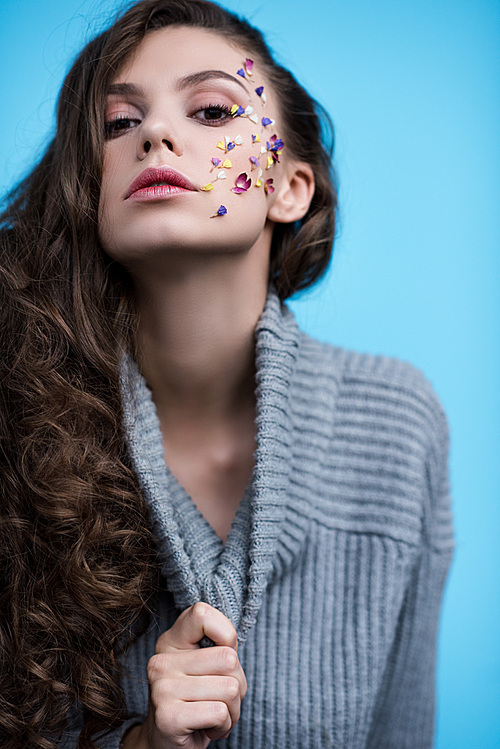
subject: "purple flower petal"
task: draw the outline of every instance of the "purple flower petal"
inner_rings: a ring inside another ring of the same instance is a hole
[[[267,117],[263,117],[262,120],[262,125],[265,127],[273,123],[273,120]]]
[[[235,148],[235,143],[230,141],[230,142],[227,143],[227,150],[229,151]]]
[[[262,95],[264,88],[264,86],[260,86],[255,89],[256,94],[260,97]]]
[[[247,58],[245,61],[245,68],[248,74],[248,75],[252,75],[253,68],[254,62],[252,59]]]
[[[242,68],[237,71],[237,74],[244,78],[247,76],[245,76],[245,72]]]
[[[221,159],[219,159],[216,157],[212,157],[212,162],[214,167],[219,166],[217,165],[221,164]]]
[[[218,212],[209,218],[213,218],[227,214],[227,208],[223,205],[221,205],[217,211]]]

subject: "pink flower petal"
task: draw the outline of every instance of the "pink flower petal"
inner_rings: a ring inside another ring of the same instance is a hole
[[[235,187],[231,188],[233,192],[238,193],[246,192],[250,188],[251,184],[251,180],[246,173],[241,173],[236,180]]]
[[[276,190],[273,186],[273,179],[267,179],[264,185],[265,192],[269,194],[274,192]]]

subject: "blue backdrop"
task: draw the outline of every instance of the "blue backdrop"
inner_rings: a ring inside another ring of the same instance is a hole
[[[496,0],[290,0],[226,0],[227,7],[245,15],[264,31],[278,56],[329,110],[337,127],[336,164],[340,178],[341,229],[331,270],[322,285],[291,303],[303,327],[317,337],[352,348],[398,356],[421,367],[433,383],[447,410],[451,427],[451,469],[457,543],[454,563],[445,594],[439,645],[437,749],[494,749],[500,747],[500,515],[500,288],[500,223],[497,218],[500,195],[500,3]],[[106,21],[117,0],[0,0],[1,100],[3,138],[0,143],[0,192],[4,192],[34,162],[51,128],[55,96],[68,63],[85,40]]]

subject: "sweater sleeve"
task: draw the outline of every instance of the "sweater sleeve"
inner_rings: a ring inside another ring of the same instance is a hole
[[[138,724],[142,723],[146,720],[145,716],[137,716],[135,717],[130,717],[121,724],[117,729],[107,732],[104,737],[94,739],[97,749],[120,749],[120,744],[123,737],[127,730]],[[77,749],[80,734],[81,730],[81,726],[75,726],[66,731],[64,735],[57,745],[62,749]]]
[[[438,403],[434,400],[431,411],[423,503],[422,541],[407,587],[372,720],[367,749],[430,749],[433,745],[434,731],[436,642],[440,607],[443,589],[452,555],[453,539],[450,509],[447,462],[448,454],[448,432],[446,419]]]

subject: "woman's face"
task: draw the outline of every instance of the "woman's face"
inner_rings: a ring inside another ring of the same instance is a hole
[[[113,82],[107,98],[105,117],[107,131],[99,212],[100,240],[110,256],[132,269],[136,263],[173,252],[246,252],[258,242],[270,244],[272,227],[268,219],[269,210],[277,196],[283,175],[280,127],[276,97],[255,61],[253,68],[245,53],[214,32],[188,27],[168,27],[148,34]],[[243,172],[251,182],[240,178]],[[236,104],[241,114],[234,114]]]

